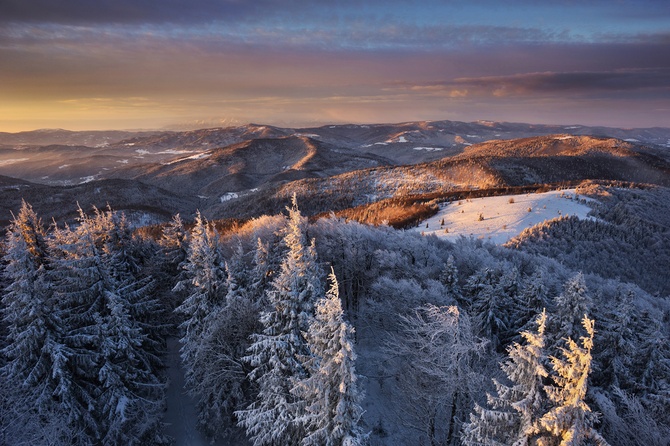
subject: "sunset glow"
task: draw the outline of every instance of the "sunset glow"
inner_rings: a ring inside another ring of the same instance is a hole
[[[97,129],[134,129],[184,125],[197,121],[207,125],[254,122],[291,126],[348,122],[390,122],[437,119],[468,120],[486,119],[510,121],[619,126],[667,126],[670,121],[670,3],[664,0],[575,2],[570,0],[543,2],[524,0],[501,2],[490,0],[441,2],[345,1],[324,5],[318,2],[261,0],[252,2],[203,0],[185,3],[153,0],[104,2],[32,0],[11,0],[0,4],[0,131],[18,131],[38,128]]]

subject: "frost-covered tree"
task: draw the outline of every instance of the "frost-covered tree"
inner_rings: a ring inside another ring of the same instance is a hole
[[[248,296],[249,273],[243,261],[244,251],[239,243],[234,253],[225,264],[226,281],[225,286],[227,293],[224,299],[213,307],[209,315],[205,318],[202,338],[197,347],[195,359],[190,372],[189,392],[197,398],[199,413],[199,425],[211,438],[228,434],[235,423],[234,411],[244,408],[249,402],[249,382],[247,375],[250,370],[247,364],[242,360],[250,343],[250,336],[260,330],[260,324],[258,318],[259,308],[257,303]]]
[[[124,213],[119,213],[109,208],[105,213],[97,213],[94,218],[106,221],[106,232],[102,249],[103,261],[109,269],[113,279],[117,281],[119,288],[119,293],[126,303],[131,318],[145,333],[146,339],[143,349],[158,355],[161,350],[162,339],[161,334],[165,331],[163,319],[165,310],[155,297],[156,282],[153,276],[145,272],[143,266],[143,260],[149,257],[149,253],[138,238],[133,236],[133,231]],[[156,357],[153,366],[159,366],[160,362]]]
[[[236,412],[240,426],[244,427],[254,446],[298,444],[304,436],[304,427],[299,420],[300,400],[290,392],[296,381],[308,376],[302,361],[310,355],[304,335],[308,329],[314,303],[323,292],[314,244],[306,246],[304,231],[305,219],[301,215],[294,196],[292,208],[288,208],[289,220],[284,237],[284,242],[288,250],[279,272],[272,282],[267,295],[270,309],[261,313],[260,320],[264,328],[263,332],[252,336],[253,343],[249,348],[249,355],[244,359],[254,368],[249,376],[258,386],[258,397],[247,409]]]
[[[10,382],[6,379],[0,379],[0,444],[16,446],[51,445],[55,446],[66,445],[80,446],[87,443],[83,441],[78,441],[76,430],[72,430],[65,422],[66,414],[57,405],[43,406],[38,410],[32,405],[32,401],[28,399],[15,382]]]
[[[393,338],[387,346],[389,353],[399,356],[405,365],[399,376],[401,389],[407,402],[407,406],[417,406],[413,414],[404,413],[416,419],[403,421],[423,431],[431,445],[442,444],[453,444],[461,427],[460,422],[472,408],[472,397],[483,383],[483,377],[477,372],[478,359],[483,354],[487,341],[476,336],[467,313],[454,306],[442,307],[427,305],[416,309],[414,315],[402,317],[401,334]]]
[[[189,250],[190,238],[190,233],[186,228],[180,214],[176,214],[163,228],[161,236],[158,240],[161,255],[160,264],[166,281],[172,291],[172,310],[182,303],[187,293],[187,289],[190,282],[187,276],[187,262]]]
[[[269,247],[259,238],[257,238],[256,247],[254,251],[253,264],[253,268],[250,275],[248,290],[249,295],[254,301],[261,302],[264,300],[266,287],[270,283],[272,271],[269,262]]]
[[[3,407],[12,412],[2,410],[4,416],[14,419],[8,424],[2,423],[3,429],[20,422],[22,429],[15,429],[10,442],[18,444],[25,440],[27,444],[41,441],[59,441],[70,437],[78,428],[77,423],[79,418],[85,415],[86,406],[79,403],[73,395],[72,371],[70,361],[74,352],[63,343],[62,303],[54,297],[52,288],[54,284],[53,259],[46,232],[31,206],[24,201],[20,210],[11,222],[7,232],[3,260],[7,264],[4,273],[9,283],[2,298],[3,320],[7,327],[7,343],[2,352],[4,365],[0,371],[0,377],[3,382]],[[26,432],[25,427],[32,428],[34,432]]]
[[[519,322],[523,328],[529,330],[534,326],[534,316],[541,312],[548,304],[548,291],[545,284],[546,278],[546,273],[542,268],[538,268],[532,275],[524,280],[519,293]]]
[[[109,208],[104,213],[100,212],[96,215],[96,219],[101,219],[105,222],[104,231],[104,238],[103,253],[110,267],[115,279],[122,283],[137,278],[141,269],[141,254],[137,252],[138,247],[133,238],[132,231],[124,213],[115,212]]]
[[[521,292],[521,300],[526,307],[531,311],[537,312],[546,307],[548,294],[545,284],[546,277],[546,273],[542,268],[538,268],[525,282]]]
[[[579,346],[572,338],[567,339],[567,346],[561,348],[563,359],[551,357],[554,373],[552,377],[554,385],[545,387],[549,399],[553,407],[540,418],[537,431],[540,436],[538,444],[545,446],[555,445],[562,446],[577,446],[592,441],[599,445],[608,445],[606,441],[593,427],[596,420],[595,415],[585,401],[588,383],[588,377],[591,370],[593,341],[595,332],[594,321],[584,315],[582,322],[587,336],[581,337]]]
[[[563,292],[555,298],[555,302],[556,308],[549,323],[551,340],[550,341],[550,351],[554,351],[556,347],[560,346],[563,341],[570,338],[575,339],[582,334],[581,330],[583,315],[590,312],[593,302],[587,287],[582,273],[579,273],[565,283]]]
[[[4,274],[9,283],[2,298],[4,322],[7,326],[7,336],[8,344],[2,351],[7,363],[2,370],[3,375],[23,385],[32,373],[32,380],[40,381],[48,371],[47,364],[39,364],[47,359],[42,351],[46,344],[56,335],[59,328],[59,322],[53,308],[55,303],[52,298],[49,272],[51,268],[45,230],[31,206],[24,201],[18,215],[14,217],[8,229],[5,242],[5,252],[3,260],[6,264]]]
[[[533,444],[536,424],[542,415],[546,405],[546,398],[543,387],[543,379],[549,375],[543,364],[546,358],[544,350],[545,340],[546,313],[544,311],[537,319],[537,329],[534,333],[526,331],[521,334],[525,341],[524,345],[515,343],[508,348],[508,360],[501,364],[501,368],[512,385],[505,384],[494,379],[496,395],[487,395],[489,409],[475,405],[475,413],[470,415],[470,422],[464,426],[462,437],[463,444],[469,446],[481,445],[496,446],[527,446]]]
[[[223,305],[215,309],[206,333],[198,350],[197,361],[193,368],[190,393],[195,396],[198,404],[199,416],[198,424],[209,436],[214,437],[228,434],[235,423],[234,411],[242,409],[249,403],[250,397],[249,393],[250,384],[247,376],[250,371],[249,365],[243,359],[250,344],[250,336],[261,328],[258,319],[258,307],[245,296],[229,300]]]
[[[188,255],[188,247],[190,235],[186,229],[179,213],[177,213],[172,219],[163,229],[159,243],[163,250],[167,261],[172,265],[179,267],[186,259]]]
[[[315,319],[311,322],[306,336],[311,356],[305,365],[309,374],[307,378],[299,381],[292,392],[300,398],[304,407],[301,422],[305,427],[305,435],[300,444],[306,446],[355,446],[365,443],[365,437],[358,426],[362,413],[361,403],[362,395],[358,388],[355,367],[356,356],[352,342],[353,328],[344,320],[336,276],[332,271],[329,277],[331,286],[325,298],[320,299],[316,304]]]
[[[98,373],[101,388],[98,402],[104,435],[100,437],[104,444],[143,444],[146,440],[145,435],[156,427],[158,414],[162,406],[164,384],[160,382],[153,369],[151,355],[142,348],[146,340],[146,336],[139,326],[132,318],[123,295],[108,293],[106,303],[109,313],[104,315],[97,334],[101,338],[100,355],[100,367]]]
[[[619,288],[616,295],[617,301],[615,306],[605,313],[601,331],[601,348],[597,356],[599,366],[597,372],[598,381],[602,387],[612,386],[625,389],[633,388],[635,379],[633,371],[634,353],[636,343],[635,310],[633,303],[636,294],[630,289],[626,290]]]
[[[510,330],[511,320],[511,314],[514,309],[514,302],[503,285],[506,283],[501,280],[506,275],[500,270],[485,268],[472,275],[465,286],[471,297],[471,312],[479,334],[490,340],[493,348],[497,349],[501,347]]]
[[[154,366],[159,361],[147,347],[150,343],[149,337],[138,321],[150,300],[146,284],[136,282],[119,244],[127,243],[117,232],[123,230],[113,214],[96,212],[94,217],[89,217],[81,211],[79,225],[76,229],[76,235],[65,237],[73,242],[62,249],[67,253],[57,264],[62,277],[56,288],[57,298],[67,306],[63,319],[65,327],[64,341],[73,353],[68,359],[74,367],[69,393],[75,395],[79,403],[87,409],[85,414],[80,414],[86,434],[92,441],[108,444],[142,444],[156,429],[162,402],[164,386],[157,377]]]
[[[225,275],[225,285],[226,293],[225,298],[226,302],[237,299],[246,298],[247,291],[250,286],[250,275],[248,270],[244,263],[244,251],[242,245],[238,243],[232,256],[224,263]]]
[[[183,302],[175,311],[183,315],[184,320],[180,325],[183,334],[180,340],[181,344],[181,357],[186,370],[186,382],[188,386],[194,384],[191,377],[194,365],[197,360],[198,350],[207,327],[206,320],[216,306],[222,304],[225,293],[224,263],[221,258],[218,243],[218,235],[213,227],[198,213],[195,221],[195,225],[192,231],[185,268],[188,283],[183,286],[188,286],[189,294]]]
[[[602,414],[601,430],[603,434],[612,445],[623,446],[667,446],[670,435],[670,426],[662,422],[657,415],[638,397],[615,387],[612,391],[606,393],[596,389],[592,396]]]
[[[662,321],[650,314],[642,314],[641,338],[636,351],[636,368],[639,378],[635,380],[637,389],[642,393],[643,401],[652,407],[656,407],[658,412],[664,413],[665,422],[670,425],[670,418],[668,410],[670,406],[670,342],[668,335],[664,333]]]
[[[457,300],[460,296],[460,288],[458,282],[458,270],[456,266],[454,257],[450,254],[448,258],[443,271],[440,276],[440,280],[445,286],[448,292],[453,298]]]

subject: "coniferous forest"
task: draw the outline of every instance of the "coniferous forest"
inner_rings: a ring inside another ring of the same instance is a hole
[[[344,0],[0,0],[0,446],[670,446],[670,0]]]
[[[152,232],[133,229],[123,213],[108,209],[80,210],[76,222],[45,225],[25,201],[8,227],[2,247],[3,268],[0,445],[167,445],[179,440],[166,433],[168,372],[165,358],[169,348],[178,348],[186,385],[184,398],[196,405],[199,431],[218,444],[285,445],[666,445],[670,436],[670,363],[667,261],[670,256],[668,194],[665,188],[627,189],[590,185],[583,192],[597,199],[591,221],[562,217],[529,229],[503,247],[464,237],[454,242],[382,225],[373,227],[333,216],[308,221],[295,198],[282,214],[254,218],[232,229],[222,229],[199,214],[187,223],[178,215]],[[645,202],[657,204],[653,220],[638,211]]]

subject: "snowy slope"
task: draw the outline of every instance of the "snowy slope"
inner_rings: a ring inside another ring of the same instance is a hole
[[[464,200],[444,205],[436,215],[424,221],[419,227],[412,229],[424,233],[452,239],[462,236],[486,239],[498,244],[502,244],[521,233],[526,228],[560,216],[574,215],[580,218],[586,218],[591,209],[586,203],[586,199],[579,197],[575,198],[575,189],[542,193],[488,197]],[[480,214],[484,219],[480,221]]]

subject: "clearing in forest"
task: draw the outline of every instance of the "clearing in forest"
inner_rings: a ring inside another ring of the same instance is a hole
[[[576,195],[575,188],[557,191],[467,199],[442,205],[440,211],[434,216],[422,222],[414,230],[427,234],[434,234],[440,237],[455,238],[461,236],[479,238],[502,244],[521,233],[524,229],[557,217],[572,215],[586,219],[591,209],[583,197]]]

